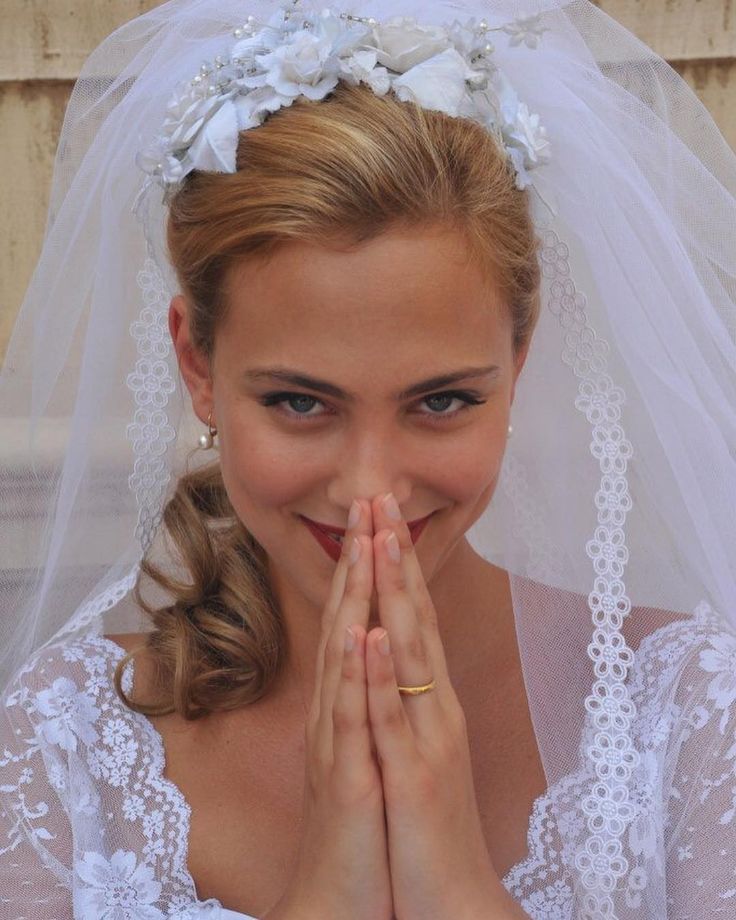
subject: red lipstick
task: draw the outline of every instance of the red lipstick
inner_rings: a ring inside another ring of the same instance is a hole
[[[319,524],[304,516],[299,516],[311,532],[317,541],[335,562],[339,561],[342,550],[342,544],[329,535],[333,534],[344,537],[345,529],[328,525]],[[418,538],[432,514],[408,523],[413,543],[416,544]]]

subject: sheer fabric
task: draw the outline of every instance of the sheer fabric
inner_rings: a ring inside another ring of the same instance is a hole
[[[466,537],[479,556],[509,573],[516,630],[530,713],[549,790],[530,817],[530,858],[506,878],[529,916],[595,920],[680,920],[736,913],[733,843],[736,586],[736,157],[697,98],[668,64],[588,0],[530,0],[523,13],[538,16],[539,47],[513,41],[507,30],[521,11],[513,0],[367,0],[337,7],[358,15],[414,17],[425,26],[483,19],[492,30],[495,61],[548,132],[553,158],[534,173],[533,213],[540,244],[542,313],[512,406],[513,437],[507,446],[498,489]],[[0,373],[0,418],[16,420],[24,436],[18,469],[0,466],[0,501],[12,525],[0,535],[0,691],[5,690],[0,758],[2,909],[14,920],[119,910],[115,920],[202,910],[185,867],[187,806],[162,779],[162,753],[148,725],[113,700],[108,669],[117,651],[101,637],[148,627],[131,596],[144,551],[163,563],[162,510],[202,433],[181,380],[166,326],[167,306],[179,287],[165,248],[166,207],[154,187],[143,200],[136,155],[160,130],[174,87],[233,45],[233,29],[272,12],[277,0],[170,0],[113,32],[88,58],[72,93],[57,152],[45,241]],[[129,906],[98,907],[110,894]]]
[[[164,776],[165,754],[162,738],[147,718],[124,707],[112,684],[112,673],[125,650],[107,637],[90,633],[49,646],[35,655],[19,673],[3,699],[1,728],[0,887],[4,917],[10,920],[114,920],[190,920],[207,917],[213,920],[255,920],[212,899],[200,901],[186,863],[191,809],[178,788]],[[704,601],[688,619],[673,622],[651,633],[640,646],[628,683],[639,715],[632,729],[642,752],[642,766],[633,788],[638,813],[628,828],[628,846],[651,871],[653,862],[664,877],[667,899],[661,915],[673,920],[732,915],[736,904],[736,825],[736,676],[736,633],[722,628],[720,619]],[[572,879],[566,867],[574,855],[571,843],[583,828],[583,816],[595,803],[584,798],[587,777],[578,772],[565,776],[536,801],[529,821],[527,857],[509,871],[503,882],[533,920],[573,920]],[[646,874],[633,868],[625,899],[636,918]],[[655,814],[661,802],[667,813],[665,841],[658,840]],[[123,687],[129,693],[133,682],[133,663],[124,672]],[[614,809],[605,819],[614,822],[625,816],[622,802],[620,816]],[[582,743],[590,743],[590,721]],[[731,874],[733,886],[722,884]]]

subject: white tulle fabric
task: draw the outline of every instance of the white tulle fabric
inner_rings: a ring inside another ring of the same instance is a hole
[[[0,826],[7,832],[0,853],[0,902],[7,920],[49,916],[62,920],[132,920],[256,918],[228,908],[216,899],[199,900],[186,862],[191,809],[177,786],[164,776],[165,757],[162,739],[147,718],[131,711],[119,700],[112,682],[113,669],[125,651],[108,638],[91,633],[47,646],[27,663],[10,686],[1,723],[4,814]],[[602,810],[599,798],[589,794],[590,770],[564,776],[535,802],[528,828],[528,856],[508,872],[503,882],[533,920],[571,920],[575,916],[574,881],[569,869],[589,815],[600,827],[627,824],[627,849],[637,857],[623,897],[632,918],[641,910],[652,873],[667,881],[667,901],[660,916],[679,919],[733,915],[736,893],[733,869],[736,850],[734,763],[736,756],[731,709],[736,699],[736,633],[723,630],[719,616],[704,601],[689,620],[659,628],[642,643],[630,679],[631,702],[638,715],[631,725],[640,759],[629,804],[618,795]],[[594,862],[615,863],[619,851],[593,844],[582,862],[583,871],[594,871]],[[596,729],[589,715],[582,744],[590,744]],[[124,671],[123,690],[132,690],[134,664]],[[667,816],[663,841],[657,816],[663,807]]]
[[[532,0],[524,9],[545,27],[537,48],[494,38],[496,62],[547,130],[553,157],[533,173],[532,206],[541,243],[542,313],[511,412],[514,429],[493,501],[466,535],[478,554],[509,572],[524,683],[549,790],[530,814],[529,855],[504,881],[530,917],[578,920],[679,920],[736,914],[736,712],[736,158],[700,103],[668,64],[588,1]],[[243,0],[173,0],[118,29],[87,60],[70,100],[57,154],[44,247],[10,342],[0,381],[0,415],[17,434],[18,454],[0,468],[0,504],[6,519],[0,538],[0,687],[4,688],[0,734],[0,906],[11,920],[48,918],[228,916],[227,905],[199,903],[185,864],[189,807],[163,774],[163,745],[147,718],[128,712],[113,692],[110,674],[122,651],[103,636],[147,628],[130,595],[144,550],[167,564],[159,526],[162,508],[200,435],[182,386],[166,328],[166,311],[177,285],[164,248],[165,204],[153,192],[144,200],[145,228],[133,210],[143,180],[134,154],[159,132],[172,88],[232,43],[231,30],[251,15],[264,19],[276,4]],[[515,2],[377,2],[335,8],[380,19],[402,14],[431,25],[476,17],[500,28],[520,15]]]

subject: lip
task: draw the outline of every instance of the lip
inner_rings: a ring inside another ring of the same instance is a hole
[[[342,551],[342,546],[330,537],[327,533],[333,533],[338,532],[338,528],[327,530],[310,519],[299,514],[300,518],[333,561],[339,561]],[[422,518],[408,524],[410,531],[413,543],[416,543],[427,522],[434,512]],[[344,529],[341,534],[344,535]]]
[[[346,530],[342,528],[317,522],[302,515],[299,515],[303,520],[310,523],[321,530],[328,533],[344,537]],[[411,530],[427,520],[434,512],[431,513],[422,518],[407,523],[407,525]]]

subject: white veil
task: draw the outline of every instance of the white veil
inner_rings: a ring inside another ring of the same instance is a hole
[[[687,733],[675,735],[676,715],[711,698],[719,708],[722,744],[735,743],[729,707],[736,698],[736,640],[721,669],[705,657],[706,681],[681,686],[684,663],[649,649],[677,635],[736,635],[736,157],[693,92],[660,56],[588,1],[527,2],[523,13],[540,15],[545,31],[536,49],[494,38],[496,61],[546,129],[555,155],[535,173],[535,218],[542,241],[542,313],[516,393],[502,479],[488,509],[467,534],[475,551],[510,573],[520,651],[531,714],[557,820],[559,872],[567,872],[569,917],[663,919],[678,886],[664,875],[681,829],[668,820],[673,764]],[[27,441],[23,466],[0,468],[0,501],[14,510],[11,530],[0,538],[0,689],[32,652],[52,639],[90,629],[112,634],[148,628],[130,595],[142,553],[156,540],[162,507],[201,431],[181,382],[166,325],[167,306],[177,287],[162,244],[166,209],[159,195],[148,195],[149,241],[132,209],[143,179],[134,156],[158,133],[172,89],[232,42],[231,31],[252,13],[261,19],[278,4],[261,0],[171,0],[117,29],[88,58],[71,96],[57,151],[44,246],[14,329],[0,379],[0,416],[12,420]],[[520,6],[511,0],[379,1],[332,7],[379,19],[405,14],[429,25],[482,17],[494,28],[517,18]],[[713,891],[736,886],[705,854],[699,865]],[[698,914],[695,882],[682,901]],[[535,892],[518,888],[519,901],[532,905]]]

